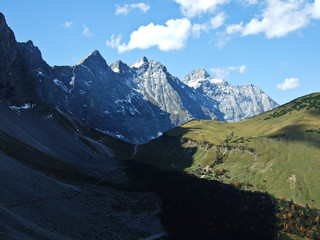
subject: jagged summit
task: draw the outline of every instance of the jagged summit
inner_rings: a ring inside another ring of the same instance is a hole
[[[1,38],[0,47],[0,53],[3,55],[7,48],[11,48],[16,47],[17,42],[16,41],[15,36],[13,32],[6,22],[5,16],[0,12],[0,40]]]
[[[102,58],[103,60],[103,58],[99,51],[97,49],[95,50],[89,54],[86,58],[94,57],[97,58]]]
[[[201,68],[191,71],[191,73],[187,75],[187,77],[189,76],[190,78],[197,79],[202,79],[209,78],[211,77],[209,73],[203,68]]]
[[[17,104],[22,104],[26,102],[36,102],[38,99],[36,95],[36,88],[34,79],[30,75],[26,65],[27,65],[20,50],[19,45],[16,40],[13,32],[6,22],[4,15],[0,12],[0,100],[5,100]]]
[[[144,55],[140,60],[135,63],[129,66],[132,68],[139,68],[146,63],[150,62],[148,60]]]
[[[185,77],[182,81],[183,82],[189,86],[195,89],[199,88],[200,86],[204,84],[209,85],[211,84],[216,85],[226,85],[228,84],[225,80],[221,79],[214,78],[210,76],[208,72],[203,68],[199,68],[199,69],[194,70]]]
[[[100,64],[107,65],[106,61],[105,60],[102,56],[98,50],[95,50],[86,57],[76,64],[76,65],[80,65],[82,64],[87,65],[91,65],[91,64],[95,65],[96,64]]]
[[[27,40],[29,41],[25,42],[25,44],[31,47],[35,47],[33,41],[31,40]]]
[[[224,120],[232,122],[241,120],[261,113],[265,111],[270,110],[278,106],[276,102],[275,102],[263,92],[262,92],[260,88],[251,84],[252,85],[239,86],[235,86],[228,84],[225,80],[221,79],[217,79],[212,77],[202,68],[193,71],[185,77],[182,81],[190,87],[201,91],[208,97],[220,103],[219,105],[219,109],[224,115]]]
[[[118,60],[116,61],[110,65],[110,68],[116,73],[123,73],[129,71],[130,71],[130,67],[126,64],[121,61],[122,60]]]

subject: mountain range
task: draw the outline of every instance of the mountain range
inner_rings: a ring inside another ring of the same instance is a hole
[[[81,61],[73,66],[50,66],[43,60],[40,50],[30,41],[23,43],[16,42],[13,31],[7,26],[3,15],[0,16],[1,27],[1,43],[0,47],[1,55],[1,98],[22,105],[26,103],[46,102],[66,113],[70,114],[82,122],[123,140],[137,144],[145,143],[158,136],[170,129],[193,119],[214,119],[222,121],[238,121],[272,109],[278,106],[275,102],[257,87],[252,85],[240,86],[232,86],[225,81],[213,78],[203,69],[194,70],[182,80],[171,75],[161,63],[143,58],[130,66],[118,60],[109,66],[98,51],[94,51]]]

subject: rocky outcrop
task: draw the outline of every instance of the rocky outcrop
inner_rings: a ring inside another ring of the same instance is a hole
[[[235,86],[231,85],[224,80],[211,77],[203,68],[201,68],[193,71],[182,80],[183,82],[196,90],[201,92],[208,97],[218,102],[219,102],[218,109],[222,112],[224,116],[224,120],[232,122],[237,121],[257,115],[264,112],[273,109],[279,105],[268,96],[258,87],[251,84],[243,86]]]
[[[188,86],[183,83],[177,78],[171,75],[163,65],[156,61],[149,61],[145,56],[137,62],[125,68],[117,68],[116,65],[111,65],[112,69],[120,75],[120,78],[131,78],[137,87],[136,91],[143,95],[144,99],[148,100],[165,111],[170,114],[170,118],[173,124],[178,125],[195,118],[200,119],[214,119],[221,115],[217,107],[217,102],[198,93]],[[129,72],[131,75],[127,76]]]
[[[29,63],[30,71],[37,84],[37,90],[38,94],[44,101],[52,103],[61,110],[72,115],[82,122],[98,129],[123,140],[135,143],[142,143],[156,137],[163,132],[176,126],[170,120],[169,114],[157,106],[145,99],[140,93],[134,90],[138,88],[131,78],[122,78],[110,68],[99,52],[95,50],[80,62],[73,66],[55,66],[51,68],[42,59],[37,48],[30,42],[24,44],[20,44],[21,50],[25,59],[32,59],[32,63]],[[127,65],[119,62],[118,65],[123,70]]]
[[[29,69],[26,65],[17,43],[13,32],[6,23],[4,15],[0,12],[0,80],[0,100],[7,101],[16,104],[22,104],[26,102],[36,102],[37,98],[35,88],[35,84],[34,80],[29,73]]]

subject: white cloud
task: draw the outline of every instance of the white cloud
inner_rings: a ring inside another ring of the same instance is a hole
[[[300,83],[298,78],[286,78],[283,82],[277,85],[277,88],[283,90],[293,89],[296,88],[300,87]]]
[[[82,35],[87,37],[91,37],[93,34],[89,28],[90,27],[87,27],[84,23],[83,25],[83,30]]]
[[[106,41],[106,45],[112,48],[117,48],[121,45],[120,44],[122,38],[122,35],[119,35],[116,39],[114,35],[114,33],[111,37],[111,39]]]
[[[136,8],[140,9],[143,13],[146,13],[150,8],[150,6],[142,2],[140,3],[133,4],[129,5],[132,7],[130,8]]]
[[[129,43],[127,44],[121,44],[121,35],[116,38],[112,35],[111,39],[106,42],[107,46],[109,46],[113,48],[117,48],[119,53],[121,53],[135,49],[147,49],[153,47],[158,47],[162,51],[167,51],[176,50],[180,49],[186,45],[186,42],[189,37],[191,33],[192,26],[190,20],[184,18],[180,19],[172,19],[167,21],[165,25],[155,25],[152,23],[146,26],[141,26],[135,31],[131,33]]]
[[[315,2],[311,4],[308,0],[290,0],[286,1],[280,0],[266,0],[266,7],[263,11],[261,15],[254,18],[250,20],[247,24],[243,25],[243,23],[231,25],[227,27],[226,32],[229,34],[233,34],[237,32],[240,32],[242,36],[253,35],[264,33],[268,39],[276,38],[280,38],[285,36],[292,32],[296,31],[305,27],[309,24],[311,19],[320,19],[320,0],[315,0]]]
[[[227,42],[231,40],[231,35],[242,31],[243,27],[243,22],[240,22],[242,23],[229,25],[225,28],[227,29],[223,32],[218,32],[217,35],[217,40],[215,44],[215,46],[221,49],[225,46]]]
[[[210,24],[212,29],[216,29],[223,25],[226,18],[226,15],[222,12],[218,14],[214,17],[210,19]]]
[[[258,4],[258,0],[242,0],[241,2],[247,5],[251,5]]]
[[[192,29],[193,35],[197,38],[199,38],[202,31],[203,32],[207,32],[212,29],[216,29],[222,26],[223,25],[226,18],[226,15],[222,12],[211,18],[210,21],[203,24],[193,24]]]
[[[126,4],[123,6],[116,5],[116,10],[115,14],[118,15],[127,15],[130,11],[134,9],[138,9],[144,13],[146,13],[150,8],[150,6],[142,2],[138,3],[128,4]]]
[[[192,28],[192,32],[195,37],[198,38],[200,37],[201,32],[207,32],[208,30],[208,24],[206,23],[204,24],[193,24]]]
[[[215,11],[218,5],[222,5],[227,3],[231,0],[173,0],[177,3],[180,4],[180,8],[183,14],[186,16],[190,18],[196,16],[209,12],[211,12]]]
[[[305,26],[309,23],[309,17],[305,8],[303,1],[299,0],[293,0],[284,2],[277,0],[268,0],[268,5],[263,14],[261,21],[257,18],[252,19],[243,29],[242,35],[252,35],[264,32],[269,39],[273,38],[277,38],[285,36],[289,33],[301,28]]]
[[[314,4],[311,7],[311,11],[310,9],[313,18],[318,19],[320,19],[320,0],[315,0]]]
[[[226,79],[229,75],[231,71],[235,71],[240,73],[241,74],[245,74],[247,69],[246,65],[241,65],[239,66],[232,66],[224,68],[214,68],[210,69],[215,75],[215,77],[223,79]]]
[[[228,25],[226,29],[226,33],[229,34],[233,34],[239,32],[241,32],[243,28],[243,22],[239,23],[241,24],[236,24]]]
[[[129,12],[130,8],[128,4],[125,4],[125,5],[121,7],[122,6],[116,5],[116,10],[115,15],[122,15],[120,14],[127,15]]]
[[[231,40],[231,36],[229,35],[225,32],[217,32],[216,35],[216,42],[214,44],[217,48],[221,49],[225,46],[227,42]]]
[[[71,21],[66,21],[65,23],[61,25],[62,27],[66,28],[70,28],[72,26],[73,22]]]

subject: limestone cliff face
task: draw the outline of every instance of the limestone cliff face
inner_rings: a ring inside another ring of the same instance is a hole
[[[192,119],[212,119],[219,118],[222,120],[221,115],[217,107],[217,102],[198,93],[175,77],[171,75],[161,63],[151,60],[149,62],[145,56],[137,62],[129,66],[123,67],[124,63],[120,68],[118,62],[111,64],[111,68],[122,78],[132,81],[136,86],[135,90],[143,96],[147,100],[151,102],[163,110],[170,114],[170,118],[173,124],[178,125],[182,124]]]
[[[251,84],[243,86],[235,86],[231,85],[224,80],[211,77],[205,70],[201,68],[193,71],[182,80],[184,83],[198,91],[201,91],[203,94],[219,103],[218,109],[222,112],[224,116],[224,120],[232,122],[239,121],[243,119],[251,117],[272,109],[279,105],[268,96],[258,87]]]
[[[29,102],[33,102],[37,101],[37,98],[35,90],[36,86],[34,80],[31,76],[20,51],[13,32],[8,26],[5,19],[4,15],[0,12],[0,99],[11,102],[17,104],[21,104],[27,101]]]

